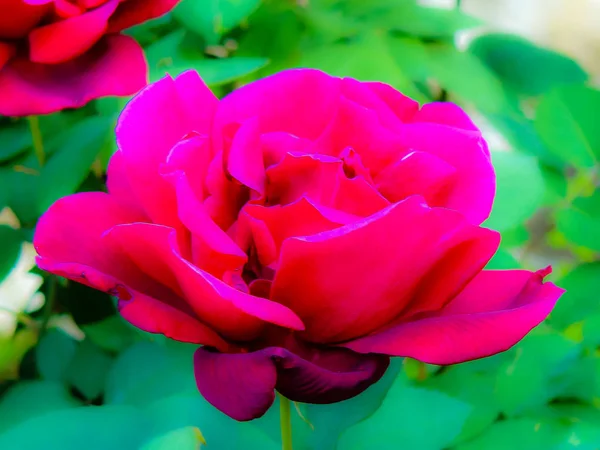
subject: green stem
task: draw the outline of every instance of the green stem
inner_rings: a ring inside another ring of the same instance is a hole
[[[292,450],[292,438],[291,419],[291,415],[290,400],[279,394],[280,406],[280,421],[282,444],[282,450]]]
[[[461,0],[456,0],[456,4],[455,5],[456,9],[460,9],[461,5]]]
[[[29,125],[32,138],[32,141],[35,154],[40,166],[43,166],[45,162],[45,153],[44,149],[42,136],[39,124],[38,116],[28,116],[27,118]]]

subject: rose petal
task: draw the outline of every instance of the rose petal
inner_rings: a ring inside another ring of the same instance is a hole
[[[178,228],[181,226],[177,214],[174,190],[168,181],[164,180],[160,173],[159,168],[166,160],[173,146],[190,133],[207,125],[199,122],[203,119],[209,120],[218,103],[211,91],[201,82],[197,74],[187,72],[174,80],[168,76],[146,87],[126,106],[119,119],[116,130],[117,142],[127,166],[127,171],[131,185],[141,205],[153,221]],[[201,114],[189,115],[192,100],[198,102],[196,108],[206,110]],[[184,87],[189,88],[186,97],[182,97],[180,90]]]
[[[444,206],[454,178],[456,170],[453,166],[441,159],[429,153],[421,152],[411,152],[395,163],[387,167],[379,173],[375,179],[376,186],[380,193],[392,202],[397,202],[412,195],[422,195],[429,206]]]
[[[258,194],[263,195],[265,191],[265,185],[266,179],[260,137],[258,122],[257,118],[252,118],[243,123],[236,132],[227,153],[226,158],[227,170],[232,177],[236,179],[241,183],[257,192]]]
[[[65,62],[80,56],[98,42],[105,32],[109,18],[118,6],[120,0],[110,0],[100,7],[80,15],[79,15],[34,29],[29,35],[29,50],[30,60],[37,63],[52,64]]]
[[[111,18],[108,28],[107,33],[115,33],[148,20],[162,16],[171,10],[180,0],[129,0],[122,1],[114,14]]]
[[[404,95],[389,85],[379,82],[367,82],[366,85],[381,98],[402,122],[409,122],[419,109],[419,103]]]
[[[287,153],[279,164],[274,165],[267,170],[267,186],[266,197],[270,204],[289,204],[301,198],[306,197],[317,204],[344,211],[350,214],[361,216],[369,215],[389,205],[388,201],[371,185],[361,176],[350,179],[345,174],[343,161],[338,158],[319,154],[299,154]]]
[[[411,119],[410,122],[430,122],[460,128],[466,130],[479,132],[479,130],[467,114],[457,104],[442,102],[433,102],[425,104]]]
[[[118,309],[122,316],[133,325],[149,333],[162,334],[169,338],[184,342],[213,346],[223,351],[231,351],[234,347],[225,341],[216,333],[196,318],[193,314],[181,308],[181,299],[170,298],[166,302],[163,294],[161,301],[124,285],[122,281],[88,266],[79,264],[54,262],[46,258],[38,258],[37,263],[40,268],[55,274],[106,292],[119,298]]]
[[[283,131],[302,138],[314,139],[320,134],[335,113],[340,96],[340,80],[317,70],[309,69],[292,69],[259,80],[237,89],[222,100],[216,117],[214,134],[216,150],[220,150],[223,144],[222,133],[227,124],[244,122],[252,117],[257,117],[261,133]]]
[[[245,421],[260,417],[267,411],[273,402],[276,389],[292,401],[327,404],[341,401],[354,397],[379,380],[387,368],[389,361],[386,357],[371,355],[360,357],[351,352],[340,352],[329,349],[314,352],[309,359],[305,359],[281,347],[270,347],[255,352],[230,354],[218,353],[206,348],[199,348],[194,355],[196,382],[199,390],[206,400],[218,409],[236,420]]]
[[[303,329],[302,323],[294,313],[284,306],[269,300],[252,296],[239,291],[190,263],[181,256],[173,230],[167,227],[157,225],[137,223],[113,227],[104,238],[113,245],[117,242],[126,254],[136,263],[139,268],[153,278],[160,280],[185,299],[201,320],[223,335],[234,340],[246,340],[254,338],[266,322],[293,329]]]
[[[263,266],[269,265],[275,261],[279,254],[279,250],[283,241],[290,237],[310,235],[337,228],[342,225],[356,221],[360,217],[316,205],[303,196],[295,202],[284,206],[267,207],[249,204],[244,207],[238,223],[238,235],[248,234],[248,238],[237,236],[243,242],[248,240],[254,242],[260,262]]]
[[[472,223],[479,224],[489,216],[495,192],[495,177],[486,144],[479,132],[467,131],[447,126],[430,123],[421,122],[405,125],[400,136],[402,146],[417,151],[427,152],[447,162],[456,169],[455,179],[444,206],[462,212]]]
[[[107,189],[111,196],[115,198],[121,203],[126,204],[128,208],[130,208],[138,213],[140,218],[145,216],[144,211],[140,209],[140,204],[133,190],[129,181],[123,155],[121,151],[117,150],[110,159],[107,169]],[[149,221],[149,219],[145,219],[144,221]]]
[[[47,1],[37,4],[21,0],[0,0],[0,11],[3,11],[0,15],[0,39],[17,39],[25,37],[41,20],[45,14],[50,11],[50,6]]]
[[[489,356],[506,350],[518,342],[533,328],[546,318],[564,291],[551,283],[542,283],[547,271],[533,272],[513,270],[515,271],[484,271],[473,280],[445,309],[434,315],[407,323],[402,323],[383,331],[343,344],[346,347],[363,353],[375,352],[395,356],[411,357],[427,363],[436,364],[453,364]]]
[[[387,208],[358,222],[330,231],[306,237],[287,239],[282,246],[279,267],[274,280],[271,292],[272,299],[293,309],[303,321],[306,327],[303,338],[313,342],[338,342],[355,338],[373,331],[399,316],[410,304],[411,300],[420,288],[420,282],[448,256],[453,256],[456,270],[451,270],[442,281],[430,280],[439,300],[445,300],[481,269],[480,265],[491,257],[498,245],[498,233],[471,225],[459,213],[439,208],[431,209],[424,204],[422,198],[415,196]],[[428,293],[423,296],[431,301]]]
[[[15,53],[15,49],[13,45],[7,44],[9,43],[0,42],[0,69],[3,69],[2,68]]]
[[[103,38],[97,45],[80,57],[66,63],[51,65],[33,63],[27,60],[17,58],[10,61],[0,72],[0,115],[20,116],[52,113],[67,108],[81,107],[91,100],[110,95],[131,95],[145,85],[147,68],[142,49],[131,37],[115,35]]]

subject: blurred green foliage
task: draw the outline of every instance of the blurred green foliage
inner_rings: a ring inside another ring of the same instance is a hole
[[[516,36],[501,34],[481,34],[464,49],[456,47],[456,34],[482,24],[457,9],[424,8],[411,0],[183,0],[171,14],[128,31],[145,46],[152,80],[192,68],[221,96],[242,84],[289,67],[311,66],[336,75],[386,82],[420,101],[449,100],[463,105],[486,130],[495,130],[510,150],[492,152],[498,179],[496,203],[486,226],[502,231],[504,241],[488,267],[536,269],[550,263],[554,266],[553,280],[567,290],[550,319],[514,348],[491,358],[451,367],[428,366],[412,360],[395,361],[382,380],[359,397],[337,405],[298,405],[298,415],[293,411],[294,449],[418,449],[600,449],[600,260],[600,194],[596,193],[600,152],[600,93],[587,83],[588,75],[574,60]],[[197,393],[191,368],[193,347],[142,333],[117,317],[111,298],[86,287],[47,278],[41,288],[48,304],[39,312],[13,311],[17,329],[0,335],[0,449],[198,449],[206,442],[211,449],[279,449],[278,408],[274,406],[262,420],[238,424],[214,409]],[[27,121],[0,117],[0,209],[10,225],[0,225],[0,280],[8,284],[24,243],[30,242],[37,219],[53,200],[79,190],[103,190],[106,165],[115,147],[112,125],[127,99],[96,100],[82,109],[39,117],[47,157],[43,167],[35,157]]]

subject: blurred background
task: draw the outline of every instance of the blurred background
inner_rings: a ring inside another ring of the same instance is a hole
[[[503,233],[501,248],[488,267],[536,269],[553,264],[551,280],[568,290],[549,319],[513,349],[491,358],[450,367],[429,366],[412,360],[397,360],[381,381],[356,399],[329,406],[296,405],[293,428],[295,449],[419,449],[600,449],[600,194],[596,192],[600,151],[600,92],[594,87],[600,79],[600,0],[183,0],[171,14],[127,31],[145,46],[152,81],[193,68],[221,97],[242,84],[289,67],[316,67],[335,75],[387,82],[420,102],[454,101],[466,109],[483,131],[491,147],[498,185],[493,213],[485,225]],[[206,441],[210,449],[279,449],[277,407],[272,408],[265,418],[249,423],[236,423],[216,411],[197,394],[190,365],[194,348],[135,330],[117,316],[110,296],[44,274],[34,267],[33,231],[40,214],[57,198],[78,191],[104,189],[105,168],[115,148],[113,126],[127,98],[108,98],[92,102],[84,108],[39,117],[48,158],[43,168],[36,162],[26,121],[0,117],[0,449],[130,449],[145,441],[145,449],[197,449]]]

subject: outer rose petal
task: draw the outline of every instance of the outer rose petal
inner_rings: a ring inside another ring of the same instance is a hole
[[[462,215],[446,209],[426,207],[421,197],[414,196],[362,220],[337,229],[310,236],[286,239],[282,246],[278,269],[271,290],[271,299],[289,307],[297,313],[307,327],[302,338],[314,342],[325,343],[345,341],[372,332],[402,314],[413,314],[421,309],[438,309],[480,271],[495,251],[499,242],[497,233],[469,224]]]
[[[392,87],[386,84],[378,82],[368,82],[364,84],[369,86],[371,90],[377,94],[389,107],[402,122],[408,122],[417,112],[419,108],[419,103],[402,94]]]
[[[37,258],[39,268],[81,283],[96,289],[106,292],[119,298],[118,308],[122,316],[133,325],[147,332],[162,334],[175,340],[192,343],[213,346],[223,351],[231,351],[232,347],[215,332],[200,321],[193,315],[166,302],[157,299],[125,286],[121,280],[114,278],[86,265],[54,262],[45,258]]]
[[[532,272],[517,270],[510,271],[484,271],[479,275],[444,309],[423,319],[397,325],[377,333],[343,344],[343,346],[362,353],[374,352],[394,356],[411,357],[427,363],[436,364],[453,364],[489,356],[506,350],[518,342],[533,328],[546,318],[564,291],[551,283],[543,283],[543,278],[549,271]]]
[[[29,35],[30,52],[30,61],[37,63],[54,64],[68,61],[81,55],[92,47],[105,33],[108,20],[119,4],[119,0],[110,0],[98,8],[77,16],[56,22],[34,29]]]
[[[301,138],[314,139],[321,133],[336,112],[340,95],[340,79],[332,77],[320,71],[311,69],[291,69],[259,80],[237,89],[222,100],[215,121],[214,137],[216,149],[220,151],[222,144],[222,131],[227,124],[243,122],[252,117],[257,117],[260,133],[280,131],[285,131]]]
[[[219,103],[195,72],[187,72],[174,79],[167,77],[146,87],[126,106],[119,119],[116,130],[117,142],[122,154],[131,186],[142,207],[154,222],[176,227],[182,226],[178,218],[174,190],[168,181],[163,178],[159,170],[174,146],[189,133],[195,131],[205,132],[210,125],[212,114]],[[189,114],[192,108],[200,113]],[[187,88],[184,97],[181,88]]]
[[[196,381],[200,393],[215,407],[236,420],[245,421],[261,417],[273,403],[276,389],[292,401],[326,404],[342,401],[356,396],[381,378],[388,366],[390,359],[377,355],[366,355],[359,357],[356,353],[326,349],[313,353],[311,359],[305,359],[282,347],[270,347],[255,352],[228,354],[218,353],[206,348],[199,348],[194,355]]]
[[[430,122],[460,128],[466,130],[479,132],[479,130],[464,110],[457,105],[453,103],[434,102],[426,104],[411,118],[410,122]]]
[[[270,300],[252,296],[238,290],[204,271],[199,269],[182,257],[175,241],[175,232],[170,228],[158,225],[137,223],[118,226],[111,229],[106,236],[107,241],[113,245],[118,244],[139,268],[153,279],[159,280],[183,298],[202,321],[225,336],[235,340],[247,340],[255,338],[267,321],[291,329],[303,329],[303,324],[294,313],[286,307]]]
[[[3,11],[0,15],[0,39],[16,39],[25,37],[31,30],[34,26],[38,24],[44,15],[50,10],[49,5],[44,4],[40,5],[31,5],[22,0],[0,0],[0,11]]]
[[[132,26],[163,15],[170,11],[180,0],[128,0],[122,1],[109,22],[108,33],[113,33],[121,31]]]
[[[456,169],[455,182],[452,189],[448,192],[445,207],[460,211],[473,223],[480,224],[489,216],[495,192],[495,174],[489,156],[487,146],[480,133],[427,122],[416,122],[404,126],[400,136],[402,145],[415,151],[428,152],[449,163]]]
[[[130,37],[118,35],[104,37],[95,47],[83,55],[69,62],[54,65],[38,64],[22,59],[11,60],[0,72],[0,114],[10,116],[20,116],[52,113],[67,108],[81,107],[91,100],[101,97],[112,95],[124,96],[133,94],[146,84],[147,67],[141,47]]]

